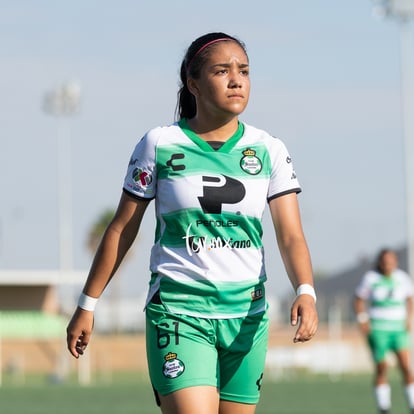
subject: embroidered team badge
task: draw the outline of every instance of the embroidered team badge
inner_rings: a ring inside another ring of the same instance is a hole
[[[185,370],[185,366],[183,362],[177,358],[177,354],[175,353],[169,352],[168,354],[164,356],[165,362],[163,365],[163,375],[166,377],[171,379],[179,377],[184,371]]]
[[[256,151],[252,149],[249,148],[242,152],[244,156],[242,158],[240,161],[240,165],[241,169],[251,175],[256,175],[260,173],[262,169],[262,164],[261,160],[257,157],[256,156]]]

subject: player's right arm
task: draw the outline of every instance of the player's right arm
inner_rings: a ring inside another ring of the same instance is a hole
[[[363,333],[368,334],[370,330],[370,326],[369,315],[366,309],[366,305],[364,299],[358,296],[355,296],[354,301],[354,309],[356,316],[357,322],[360,328]]]
[[[112,278],[135,239],[137,235],[144,213],[150,201],[135,199],[124,192],[121,197],[117,210],[111,222],[108,226],[105,232],[95,255],[87,280],[83,289],[84,294],[93,298],[99,298],[106,287]],[[93,326],[93,311],[88,311],[78,307],[67,327],[67,345],[70,352],[73,356],[77,358],[82,355],[89,341]]]

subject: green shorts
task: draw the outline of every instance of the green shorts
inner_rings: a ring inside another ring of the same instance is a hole
[[[378,363],[382,361],[386,358],[386,354],[390,351],[396,352],[405,349],[409,348],[409,336],[407,331],[379,331],[375,330],[370,332],[368,336],[368,341],[372,354],[374,361]]]
[[[155,392],[164,395],[187,387],[204,385],[217,387],[220,393],[220,399],[249,404],[257,404],[259,397],[267,348],[268,336],[268,317],[267,312],[241,318],[221,319],[209,319],[169,313],[162,304],[150,303],[146,310],[146,342],[149,373]]]

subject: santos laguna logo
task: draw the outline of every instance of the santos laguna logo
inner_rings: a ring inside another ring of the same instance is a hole
[[[221,249],[225,248],[230,249],[234,249],[247,248],[251,247],[251,242],[249,239],[243,240],[235,240],[232,238],[217,237],[213,237],[206,235],[195,235],[191,233],[192,224],[190,223],[186,231],[186,235],[182,237],[185,241],[187,253],[191,256],[195,253],[199,253],[202,251],[209,251],[215,249]]]
[[[168,378],[172,378],[170,379],[176,378],[181,375],[184,371],[185,370],[185,366],[183,362],[179,359],[177,358],[177,354],[172,352],[169,352],[168,354],[164,356],[165,362],[163,366],[163,375]]]

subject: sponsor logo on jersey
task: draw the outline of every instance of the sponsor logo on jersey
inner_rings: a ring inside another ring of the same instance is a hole
[[[263,290],[262,288],[258,288],[252,292],[251,291],[251,295],[252,301],[255,301],[260,299],[263,298],[264,294],[263,295]]]
[[[137,158],[133,158],[131,157],[129,162],[129,166],[135,165],[138,161],[138,160]]]
[[[241,169],[251,175],[256,175],[260,173],[262,169],[262,164],[261,160],[257,157],[256,156],[256,151],[252,149],[248,148],[242,152],[243,156],[240,161],[240,165]]]
[[[199,226],[204,225],[202,226],[209,227],[235,227],[239,226],[239,221],[237,220],[214,220],[198,219],[200,220],[196,220],[196,225]]]
[[[141,188],[142,187],[145,187],[149,185],[152,181],[152,176],[146,171],[140,168],[135,168],[132,172],[132,177],[135,183],[139,184]]]
[[[163,375],[166,377],[171,379],[179,377],[184,371],[185,370],[185,366],[183,362],[179,359],[177,358],[177,354],[172,352],[169,352],[168,354],[164,356],[165,362],[163,365]]]
[[[373,291],[372,293],[372,297],[373,301],[378,302],[392,299],[396,290],[394,286],[382,285],[377,285]]]
[[[206,235],[197,235],[191,234],[191,227],[192,225],[191,222],[187,228],[186,235],[182,237],[185,240],[187,252],[191,257],[195,253],[199,253],[202,251],[210,251],[214,249],[236,249],[251,248],[251,242],[249,239],[241,240],[235,240],[232,238],[217,237],[213,237]]]
[[[295,170],[292,170],[291,179],[292,180],[296,179],[297,177]],[[286,161],[287,164],[291,164],[292,162],[292,160],[290,156],[287,156]]]
[[[202,208],[204,213],[211,214],[221,214],[222,210],[222,204],[235,204],[243,200],[246,194],[246,190],[242,182],[225,175],[219,175],[215,176],[202,176],[203,188],[203,195],[198,197],[199,203]]]

